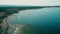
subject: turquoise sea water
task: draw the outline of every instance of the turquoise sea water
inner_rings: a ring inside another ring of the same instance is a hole
[[[60,8],[44,8],[42,9],[38,9],[32,10],[34,9],[30,10],[24,10],[19,12],[19,13],[12,15],[12,18],[9,19],[9,23],[12,24],[23,24],[27,25],[27,27],[31,30],[25,30],[27,29],[24,30],[25,34],[60,34]],[[22,27],[22,29],[23,29],[23,28]],[[32,31],[34,32],[31,32]],[[27,32],[29,33],[26,33]]]

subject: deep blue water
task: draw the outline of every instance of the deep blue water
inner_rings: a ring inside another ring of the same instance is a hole
[[[24,10],[19,12],[20,12],[14,15],[12,15],[12,18],[9,19],[9,22],[13,24],[26,24],[26,25],[28,24],[31,25],[31,27],[34,27],[33,30],[35,29],[35,31],[36,33],[35,34],[60,34],[60,8],[43,8],[43,9],[35,9],[35,10]],[[39,31],[36,31],[39,30]],[[29,26],[28,26],[29,27]],[[32,33],[31,33],[32,34]],[[34,33],[33,34],[34,34]]]

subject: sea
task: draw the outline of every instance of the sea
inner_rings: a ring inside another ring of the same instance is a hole
[[[9,34],[56,34],[60,34],[60,7],[52,7],[54,8],[49,8],[35,9],[26,10],[18,11],[20,12],[12,15],[11,16],[8,21],[10,27],[10,31],[11,30]],[[11,33],[11,32],[12,32],[13,33]]]

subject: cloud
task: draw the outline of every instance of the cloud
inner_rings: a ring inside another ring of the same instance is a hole
[[[60,5],[60,0],[0,0],[0,4],[5,5],[40,5],[38,6],[45,5]]]

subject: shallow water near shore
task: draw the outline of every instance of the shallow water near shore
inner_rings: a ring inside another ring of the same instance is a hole
[[[60,8],[42,8],[44,9],[40,9],[30,10],[26,10],[20,11],[20,12],[13,15],[11,17],[8,21],[9,23],[9,25],[11,29],[9,29],[12,30],[12,33],[11,32],[10,30],[10,32],[9,34],[55,34],[60,34]]]

